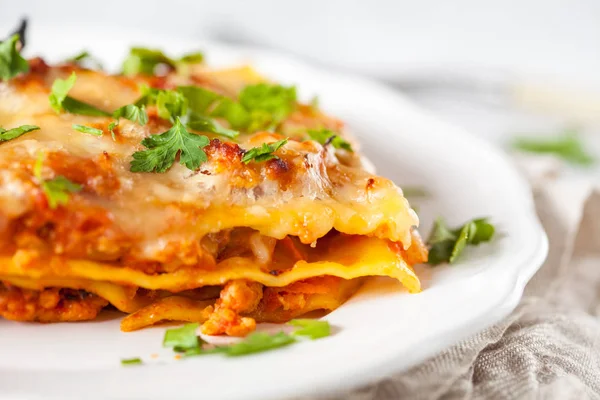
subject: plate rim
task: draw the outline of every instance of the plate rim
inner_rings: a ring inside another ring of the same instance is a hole
[[[467,140],[496,157],[507,171],[513,175],[515,189],[527,203],[522,206],[528,208],[529,223],[536,232],[537,247],[529,252],[517,266],[511,267],[512,274],[510,277],[514,284],[506,289],[498,301],[498,307],[464,324],[454,327],[444,334],[443,339],[430,346],[422,346],[419,350],[411,350],[412,358],[419,361],[409,362],[409,366],[390,359],[376,369],[356,371],[342,380],[333,381],[326,378],[314,381],[311,386],[302,388],[301,395],[327,395],[349,390],[372,382],[387,375],[405,370],[421,362],[469,336],[496,323],[508,315],[517,305],[522,296],[525,285],[542,265],[548,253],[548,239],[535,211],[532,190],[504,153],[481,138],[439,118],[432,113],[419,107],[401,93],[376,81],[350,73],[332,68],[315,67],[309,62],[301,60],[294,56],[286,55],[276,51],[248,46],[233,45],[216,41],[204,40],[198,44],[227,49],[231,51],[258,55],[260,58],[273,59],[293,64],[318,75],[331,76],[335,74],[335,78],[345,81],[352,81],[355,86],[360,86],[372,91],[384,93],[397,99],[430,124],[437,124],[446,128],[462,140]],[[249,394],[249,398],[265,399],[299,395],[298,388],[290,385],[287,391],[266,391]],[[127,375],[121,371],[110,371],[114,374]],[[32,398],[23,393],[23,398]],[[178,37],[169,36],[170,41]],[[185,39],[186,43],[191,43],[190,39]],[[194,395],[190,392],[182,396]],[[145,33],[143,37],[152,37]],[[164,36],[160,42],[165,41]]]

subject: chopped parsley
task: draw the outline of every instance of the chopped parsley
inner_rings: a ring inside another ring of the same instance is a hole
[[[226,137],[233,138],[239,135],[238,130],[246,128],[250,120],[250,115],[240,104],[218,94],[203,88],[192,86],[182,86],[177,89],[188,101],[190,112],[190,120],[188,124],[191,129],[202,130],[221,135]],[[232,129],[225,128],[221,125],[212,117],[223,118],[228,122]]]
[[[209,139],[205,136],[195,134],[188,132],[178,116],[176,117],[175,122],[172,128],[162,134],[152,135],[144,139],[141,143],[148,149],[140,151],[134,153],[130,168],[131,172],[155,172],[164,173],[174,164],[177,154],[180,158],[179,162],[191,170],[196,170],[203,162],[207,161],[207,155],[202,149],[209,144]]]
[[[60,79],[56,79],[53,83],[49,100],[51,107],[58,113],[65,111],[72,114],[91,116],[109,116],[112,114],[99,109],[92,105],[68,96],[68,92],[72,89],[75,84],[76,78],[76,74],[73,72],[68,79],[64,80]]]
[[[270,144],[264,143],[259,147],[255,147],[247,151],[242,158],[242,162],[247,164],[251,161],[262,162],[277,158],[279,158],[273,153],[283,146],[288,142],[287,138]]]
[[[67,62],[71,63],[85,67],[89,65],[91,67],[101,70],[103,69],[101,62],[90,54],[89,52],[84,50],[76,55],[65,60]]]
[[[163,347],[172,348],[179,352],[197,348],[200,346],[200,341],[196,333],[196,332],[199,327],[199,323],[190,323],[179,328],[169,329],[166,331],[163,341]]]
[[[532,153],[545,154],[551,154],[561,158],[570,163],[584,166],[588,166],[594,163],[594,157],[587,152],[584,145],[574,131],[565,131],[562,136],[554,138],[541,138],[519,137],[515,138],[512,143],[512,147],[518,150]]]
[[[180,58],[179,62],[182,63],[186,63],[193,64],[202,63],[204,60],[204,54],[200,52],[193,52],[195,53],[190,53],[185,55]]]
[[[46,196],[50,208],[55,209],[60,205],[64,205],[68,204],[69,198],[71,193],[82,191],[82,186],[72,182],[63,176],[58,176],[50,180],[44,180],[42,176],[42,166],[44,157],[42,152],[38,158],[34,167],[34,175],[39,182],[42,189]]]
[[[250,112],[251,121],[248,128],[249,131],[255,131],[265,129],[273,129],[280,123],[295,109],[296,103],[296,88],[264,83],[246,86],[241,92],[239,96],[239,102],[246,110]]]
[[[430,194],[425,188],[417,186],[402,186],[402,190],[404,197],[412,197],[414,198],[421,197],[421,198],[430,196]]]
[[[7,130],[1,127],[0,128],[0,142],[8,141],[20,137],[26,133],[41,129],[37,126],[31,125],[23,125],[18,127]]]
[[[25,73],[29,71],[29,63],[21,56],[17,46],[20,38],[18,34],[15,34],[6,40],[0,43],[0,80],[7,80],[12,78],[21,73]]]
[[[311,139],[325,146],[326,145],[331,144],[334,148],[339,149],[343,149],[351,152],[353,151],[350,143],[345,140],[335,132],[328,129],[322,129],[318,130],[308,130],[308,134]]]
[[[311,338],[313,340],[329,336],[331,332],[330,324],[326,321],[322,320],[304,319],[297,319],[289,321],[289,324],[298,328],[292,333],[297,336],[303,336]]]
[[[129,54],[123,63],[122,70],[123,74],[129,76],[140,74],[149,75],[153,75],[156,71],[157,66],[164,65],[172,69],[176,68],[180,64],[184,64],[201,63],[204,58],[203,54],[199,52],[196,52],[185,55],[178,60],[169,57],[159,50],[139,47],[130,48],[130,52]]]
[[[121,360],[121,364],[125,366],[128,365],[139,365],[143,363],[141,359],[139,358],[132,358],[128,359],[123,359]]]
[[[77,124],[73,124],[72,127],[75,130],[84,133],[96,136],[102,136],[103,134],[103,130],[96,128],[90,127],[83,125]]]
[[[267,351],[273,349],[283,347],[296,342],[296,340],[293,336],[283,332],[279,332],[275,334],[271,334],[260,332],[256,332],[249,335],[242,341],[227,346],[227,350],[222,352],[229,356],[240,356],[254,353]]]
[[[476,219],[468,222],[462,226],[451,230],[440,217],[434,223],[433,230],[427,242],[430,247],[428,264],[437,265],[446,262],[452,264],[463,251],[467,245],[477,245],[481,243],[490,241],[494,237],[495,230],[494,226],[488,222],[487,218]]]
[[[226,128],[220,124],[213,118],[207,117],[200,114],[194,113],[190,113],[187,124],[188,128],[199,131],[208,132],[212,133],[229,138],[234,138],[240,135],[238,131]]]
[[[267,351],[289,345],[298,341],[298,337],[305,337],[313,340],[322,338],[330,335],[331,331],[331,327],[327,321],[304,319],[292,320],[288,323],[296,328],[292,333],[286,333],[282,331],[273,334],[261,332],[254,332],[242,340],[228,345],[204,348],[205,342],[200,339],[196,333],[199,327],[199,323],[193,323],[187,324],[179,328],[169,329],[166,331],[163,341],[163,347],[173,348],[174,351],[181,353],[186,357],[219,353],[231,357],[241,356],[261,352]]]
[[[144,106],[138,106],[134,104],[130,104],[119,108],[113,112],[112,116],[118,120],[120,118],[124,118],[140,125],[143,126],[148,122],[148,116]]]
[[[172,90],[165,90],[153,88],[146,86],[141,87],[142,96],[133,104],[138,107],[156,105],[159,117],[165,119],[173,121],[178,117],[182,117],[186,115],[188,108],[188,100],[182,93]]]

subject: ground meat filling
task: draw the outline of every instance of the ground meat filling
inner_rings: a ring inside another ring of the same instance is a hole
[[[5,283],[0,285],[0,316],[10,320],[21,321],[54,322],[84,321],[94,319],[103,307],[109,305],[107,300],[82,290],[50,288],[39,291],[20,288]]]
[[[227,283],[221,292],[220,297],[216,302],[208,320],[202,326],[202,333],[209,335],[218,335],[225,334],[231,336],[244,336],[253,331],[256,327],[256,321],[252,318],[239,316],[240,314],[249,313],[256,309],[263,295],[263,286],[256,282],[251,282],[243,280],[235,280]]]

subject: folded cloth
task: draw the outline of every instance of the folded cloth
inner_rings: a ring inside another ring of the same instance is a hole
[[[501,322],[460,343],[418,366],[369,386],[327,399],[375,400],[406,399],[573,399],[600,398],[600,192],[585,189],[568,203],[568,211],[563,200],[557,200],[556,192],[575,191],[571,188],[546,185],[535,194],[538,213],[549,237],[550,251],[546,262],[527,286],[523,298],[516,310]]]

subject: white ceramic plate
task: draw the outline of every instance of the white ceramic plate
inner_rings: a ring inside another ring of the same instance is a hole
[[[261,72],[281,82],[297,84],[304,99],[319,93],[322,108],[346,121],[362,142],[366,153],[374,162],[382,175],[393,178],[399,184],[424,185],[433,195],[425,201],[417,201],[422,219],[421,232],[427,234],[434,217],[440,215],[457,224],[474,217],[490,216],[500,233],[495,241],[467,251],[457,265],[422,271],[423,293],[410,296],[393,282],[385,279],[372,280],[346,304],[325,318],[335,327],[335,335],[316,341],[306,342],[275,351],[236,359],[212,355],[177,362],[160,350],[165,327],[152,328],[133,333],[120,333],[118,318],[111,314],[98,322],[42,325],[0,321],[0,397],[26,399],[47,397],[170,399],[266,399],[334,392],[364,384],[413,365],[506,316],[517,304],[525,284],[539,267],[547,254],[547,239],[537,219],[529,188],[502,153],[479,139],[439,121],[416,107],[399,94],[373,82],[359,78],[315,69],[295,60],[259,50],[144,36],[131,32],[61,32],[34,27],[29,36],[28,55],[41,54],[55,60],[86,48],[105,60],[121,60],[129,45],[141,43],[167,49],[174,54],[199,48],[205,50],[211,65],[232,65],[250,62]],[[165,354],[157,366],[122,367],[119,359],[138,356],[150,361],[152,353]]]

